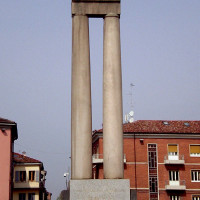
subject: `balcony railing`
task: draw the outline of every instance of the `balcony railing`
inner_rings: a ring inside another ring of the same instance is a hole
[[[95,164],[99,163],[103,163],[103,154],[93,154],[92,157],[92,163]],[[124,163],[126,163],[126,156],[124,153]]]
[[[179,164],[180,165],[185,164],[184,155],[168,155],[164,156],[164,163],[167,164]]]
[[[178,181],[165,181],[165,189],[168,190],[186,190],[186,187],[185,180],[180,180]]]

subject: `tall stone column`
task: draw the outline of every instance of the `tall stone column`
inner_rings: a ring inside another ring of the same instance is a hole
[[[104,44],[103,63],[104,67],[103,72],[103,142],[104,174],[104,178],[109,179],[122,179],[124,170],[123,155],[123,131],[122,125],[123,121],[122,116],[122,88],[121,65],[121,58],[120,35],[120,30],[119,15],[111,14],[107,14],[104,19]]]
[[[89,38],[89,26],[88,17],[85,15],[74,15],[72,21],[72,80],[71,103],[71,173],[71,177],[73,180],[78,179],[88,179],[92,178],[92,125],[91,102],[91,89],[90,66]]]

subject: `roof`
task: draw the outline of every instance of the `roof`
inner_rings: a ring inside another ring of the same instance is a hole
[[[13,161],[16,163],[41,163],[42,165],[42,162],[38,160],[28,157],[28,156],[17,153],[13,153]]]
[[[0,123],[13,124],[17,124],[15,122],[10,120],[6,119],[0,117]]]
[[[18,138],[17,123],[13,121],[6,119],[0,117],[0,124],[1,128],[3,126],[11,126],[12,137],[12,141],[13,140],[19,139]]]
[[[200,121],[178,121],[158,120],[139,120],[132,123],[127,123],[123,124],[123,132],[126,133],[200,133]],[[103,129],[99,129],[101,130],[94,131],[94,133],[102,133]]]

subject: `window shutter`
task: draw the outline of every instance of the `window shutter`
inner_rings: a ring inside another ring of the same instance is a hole
[[[39,171],[36,171],[36,182],[39,182],[39,178],[40,176]]]
[[[190,153],[200,153],[200,145],[191,145],[190,148]]]
[[[15,182],[19,182],[20,172],[19,171],[15,171]]]
[[[178,152],[177,149],[177,145],[168,145],[168,152]]]

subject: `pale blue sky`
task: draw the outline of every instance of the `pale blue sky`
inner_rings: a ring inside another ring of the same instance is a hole
[[[47,179],[46,186],[49,191],[53,193],[53,200],[57,197],[60,191],[65,188],[65,181],[63,174],[69,166],[70,148],[70,130],[71,72],[71,0],[16,0],[8,1],[0,0],[0,104],[0,117],[16,121],[18,125],[19,138],[16,142],[15,152],[27,151],[27,155],[42,161],[47,171]],[[131,1],[122,1],[121,30],[122,63],[123,81],[123,92],[124,114],[131,110],[130,83],[134,83],[133,94],[134,116],[136,120],[142,119],[191,120],[200,120],[200,0],[194,0],[139,0]],[[103,19],[90,19],[91,62],[92,80],[93,129],[101,129],[102,121],[102,91]]]

